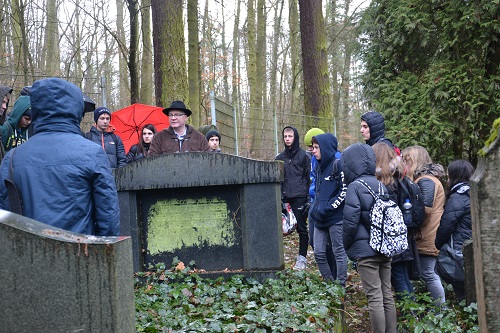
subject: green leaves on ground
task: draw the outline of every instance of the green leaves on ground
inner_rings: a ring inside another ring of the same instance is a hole
[[[338,284],[325,282],[316,274],[288,270],[278,273],[276,279],[270,279],[262,284],[255,280],[237,274],[226,280],[220,278],[215,280],[203,279],[197,274],[188,274],[188,268],[181,270],[166,270],[163,264],[155,266],[156,272],[141,274],[143,278],[147,278],[147,283],[136,283],[136,327],[138,332],[310,332],[340,332],[344,312],[343,310],[344,290]]]

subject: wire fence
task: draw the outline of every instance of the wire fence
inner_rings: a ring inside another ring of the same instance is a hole
[[[313,127],[318,127],[337,136],[339,143],[339,148],[343,149],[352,144],[360,141],[359,130],[359,115],[353,114],[341,120],[335,120],[331,117],[318,117],[301,114],[280,113],[270,109],[250,110],[246,112],[238,112],[230,105],[219,99],[215,98],[215,106],[216,124],[222,137],[221,142],[221,148],[223,152],[249,158],[263,160],[272,160],[284,147],[282,136],[282,129],[287,126],[292,126],[296,128],[300,136],[300,146],[305,149],[304,138],[307,131]]]

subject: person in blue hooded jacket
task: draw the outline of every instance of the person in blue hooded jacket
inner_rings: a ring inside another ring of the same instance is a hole
[[[19,189],[23,207],[23,215],[43,223],[77,233],[102,236],[117,236],[120,232],[120,216],[116,186],[107,156],[101,147],[81,136],[80,123],[84,114],[84,103],[82,91],[72,83],[56,78],[37,80],[31,88],[31,101],[32,117],[35,133],[26,143],[8,152],[0,167],[0,180],[3,184],[5,179],[9,177],[9,168],[12,162],[13,172],[13,180]],[[2,209],[9,209],[5,185],[0,188]]]
[[[343,215],[344,201],[347,187],[344,182],[342,169],[339,161],[336,157],[337,147],[337,139],[332,133],[325,133],[313,137],[312,142],[313,154],[316,159],[318,164],[315,170],[316,172],[315,199],[310,209],[309,216],[310,221],[314,221],[314,254],[317,265],[324,280],[337,280],[343,286],[345,286],[347,275],[347,258],[343,243]],[[336,276],[332,276],[332,272],[327,259],[327,251],[328,237],[331,241],[332,251],[335,257],[336,269]]]

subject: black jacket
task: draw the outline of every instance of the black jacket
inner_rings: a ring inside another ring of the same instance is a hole
[[[376,143],[381,142],[385,143],[392,148],[394,148],[392,141],[384,137],[385,135],[385,122],[383,116],[378,112],[374,111],[370,111],[365,113],[361,116],[361,120],[366,122],[370,130],[370,139],[365,143],[372,146]]]
[[[125,154],[124,146],[122,140],[115,134],[111,132],[102,132],[98,130],[94,125],[89,132],[84,136],[88,139],[102,146],[102,142],[104,142],[105,151],[109,159],[111,168],[113,169],[118,167],[122,167],[127,165],[127,158]]]
[[[455,249],[462,249],[463,243],[467,240],[472,238],[472,231],[469,186],[467,182],[456,184],[451,190],[451,194],[446,202],[444,210],[436,236],[435,245],[439,249],[450,240],[450,236],[453,234]]]
[[[309,180],[311,164],[310,159],[304,150],[299,147],[299,137],[298,132],[294,127],[288,126],[283,129],[292,129],[294,132],[294,142],[290,148],[285,147],[284,151],[276,156],[275,160],[280,160],[284,162],[284,181],[281,186],[282,198],[283,200],[294,198],[306,198],[309,190]]]
[[[358,143],[350,146],[344,150],[341,160],[346,184],[348,185],[343,215],[343,237],[344,247],[349,258],[354,261],[364,258],[381,255],[369,246],[370,234],[369,230],[370,226],[370,210],[374,202],[374,198],[363,184],[354,181],[362,178],[372,189],[378,194],[379,184],[384,193],[388,193],[386,187],[376,179],[375,175],[376,161],[374,152],[370,145]]]

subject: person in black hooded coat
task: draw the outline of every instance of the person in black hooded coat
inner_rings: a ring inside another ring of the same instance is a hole
[[[444,245],[450,241],[451,236],[453,236],[453,245],[454,249],[461,250],[465,241],[472,238],[472,226],[470,204],[470,191],[469,180],[474,172],[474,168],[470,162],[466,160],[455,160],[448,167],[447,199],[437,232],[435,242],[436,248],[441,249]],[[459,301],[465,299],[465,287],[464,282],[452,281],[446,281],[452,284],[456,296]]]
[[[358,271],[368,300],[372,329],[373,333],[395,333],[397,321],[395,306],[391,288],[391,258],[373,250],[369,244],[370,236],[370,210],[375,201],[366,186],[355,180],[363,180],[377,193],[381,190],[387,193],[386,187],[375,178],[376,158],[373,148],[366,144],[357,143],[344,150],[341,160],[345,183],[348,185],[343,215],[343,240],[347,255],[352,260],[357,262]]]
[[[361,127],[360,131],[366,144],[373,146],[375,143],[382,142],[388,145],[394,149],[395,147],[391,140],[385,138],[385,121],[383,117],[379,112],[374,111],[370,111],[365,113],[361,117]],[[398,155],[401,154],[397,151]]]
[[[275,160],[279,160],[284,162],[284,180],[281,185],[282,199],[283,203],[289,203],[297,220],[297,231],[299,234],[299,254],[294,269],[297,270],[302,270],[306,268],[306,260],[308,244],[309,241],[306,218],[304,211],[307,202],[307,198],[309,190],[310,160],[305,151],[299,147],[299,142],[300,138],[297,129],[291,126],[286,126],[283,130],[282,135],[285,146],[285,150],[276,156]]]

